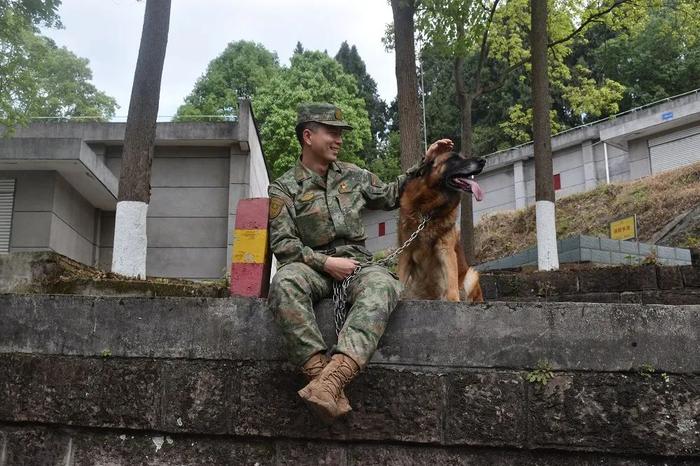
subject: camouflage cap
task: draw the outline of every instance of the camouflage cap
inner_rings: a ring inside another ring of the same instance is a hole
[[[301,103],[297,109],[297,125],[307,122],[315,122],[348,130],[354,129],[346,122],[342,120],[342,113],[341,109],[332,104],[326,103]]]

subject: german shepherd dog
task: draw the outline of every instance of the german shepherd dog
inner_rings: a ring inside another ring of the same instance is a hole
[[[403,244],[418,227],[423,216],[430,215],[430,219],[418,236],[399,256],[398,275],[405,288],[404,298],[456,301],[483,302],[478,272],[469,266],[465,257],[456,223],[462,192],[472,193],[478,202],[483,198],[483,192],[473,177],[481,172],[485,164],[485,159],[465,158],[452,151],[452,144],[449,140],[449,146],[443,144],[435,150],[432,146],[424,158],[419,170],[409,177],[404,186],[400,201],[399,230],[399,245]]]

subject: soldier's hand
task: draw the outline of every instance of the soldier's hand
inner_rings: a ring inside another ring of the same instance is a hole
[[[336,280],[340,281],[344,279],[353,272],[359,263],[357,260],[348,258],[334,257],[328,257],[324,265],[324,270]]]
[[[455,144],[449,139],[441,139],[432,143],[428,148],[425,157],[429,162],[435,157],[440,154],[453,150]]]

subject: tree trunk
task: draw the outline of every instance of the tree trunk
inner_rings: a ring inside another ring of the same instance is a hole
[[[473,96],[466,91],[464,80],[464,57],[456,57],[454,64],[454,73],[457,103],[459,108],[461,128],[460,127],[461,148],[460,153],[465,157],[472,157],[472,110]],[[460,221],[460,237],[467,262],[471,264],[475,264],[475,246],[473,214],[473,200],[471,194],[462,194],[461,198]]]
[[[146,229],[146,220],[148,204],[150,200],[150,178],[160,94],[161,79],[168,37],[171,0],[148,0],[146,4],[143,27],[127,119],[119,183],[119,192],[115,225],[112,271],[128,276],[145,278],[147,240]]]
[[[418,91],[414,37],[414,0],[391,0],[394,21],[397,89],[398,101],[401,169],[405,171],[420,160],[423,154],[421,147],[421,129],[419,113]]]
[[[550,102],[547,62],[548,35],[547,30],[547,0],[531,0],[531,30],[530,34],[532,65],[533,127],[533,138],[535,165],[536,189],[536,218],[538,257],[538,269],[543,270],[555,270],[559,268],[556,234],[552,155],[551,145]]]

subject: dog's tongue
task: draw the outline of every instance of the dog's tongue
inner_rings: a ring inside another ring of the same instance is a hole
[[[481,201],[483,198],[483,191],[476,181],[472,179],[465,179],[466,183],[469,184],[469,185],[474,196],[477,201]]]

